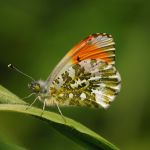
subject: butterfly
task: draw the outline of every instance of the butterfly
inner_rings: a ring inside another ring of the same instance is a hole
[[[56,105],[59,111],[62,115],[59,105],[64,106],[84,106],[100,108],[98,107],[108,108],[110,104],[115,98],[118,94],[120,90],[121,86],[121,78],[119,73],[115,67],[115,44],[112,35],[104,33],[95,33],[97,34],[92,34],[87,37],[72,48],[57,65],[49,76],[46,81],[40,80],[31,82],[28,86],[32,93],[37,95],[36,99],[33,102],[30,106],[37,100],[43,101],[43,111],[46,106]],[[25,74],[20,71],[23,74],[29,77],[31,77]],[[11,64],[9,67],[13,68]]]
[[[56,105],[71,106],[69,105],[77,106],[100,107],[107,108],[114,99],[119,92],[121,87],[121,78],[119,73],[115,67],[115,44],[113,39],[110,34],[100,33],[95,33],[97,34],[92,34],[80,42],[72,48],[58,64],[51,73],[46,81],[41,80],[35,81],[29,84],[29,88],[31,89],[33,93],[37,94],[38,99],[44,103],[43,107],[51,105]]]

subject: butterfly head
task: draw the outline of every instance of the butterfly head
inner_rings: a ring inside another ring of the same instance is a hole
[[[28,84],[29,89],[34,93],[38,94],[42,94],[40,93],[44,94],[48,92],[47,86],[47,82],[40,80],[36,81],[34,81]]]

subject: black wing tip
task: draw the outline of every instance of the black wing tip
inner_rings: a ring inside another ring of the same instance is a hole
[[[103,33],[94,33],[89,36],[93,36],[96,37],[100,35],[105,36],[109,37],[107,38],[112,38],[112,35],[111,34]]]

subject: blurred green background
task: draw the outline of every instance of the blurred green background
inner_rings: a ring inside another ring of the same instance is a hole
[[[116,43],[116,65],[122,77],[122,88],[119,95],[108,110],[99,109],[81,108],[77,107],[73,108],[62,108],[63,114],[80,122],[104,137],[122,149],[131,150],[147,150],[150,146],[150,101],[149,96],[150,72],[149,61],[150,51],[149,47],[150,31],[150,1],[134,0],[128,0],[124,1],[116,0],[105,1],[99,0],[60,0],[62,1],[54,0],[0,0],[0,84],[12,91],[17,95],[21,97],[27,96],[29,93],[27,86],[29,80],[15,72],[9,70],[6,66],[10,63],[15,64],[16,66],[36,79],[46,79],[59,60],[77,43],[91,33],[104,32],[112,34]],[[0,112],[0,139],[19,145],[28,149],[56,149],[84,150],[84,149],[72,141],[60,134],[45,123],[35,118],[14,113],[8,113]],[[57,112],[57,109],[51,108],[46,108],[52,110]]]

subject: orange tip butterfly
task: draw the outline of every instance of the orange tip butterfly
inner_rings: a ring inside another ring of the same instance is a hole
[[[72,48],[58,64],[51,73],[46,81],[40,80],[36,81],[31,77],[22,72],[10,64],[9,67],[15,69],[21,73],[31,78],[33,81],[28,85],[32,92],[32,94],[36,94],[38,96],[31,105],[38,99],[44,103],[43,108],[44,111],[45,106],[54,105],[58,107],[60,113],[62,114],[58,106],[58,105],[69,106],[71,105],[76,106],[101,107],[100,106],[107,109],[110,104],[115,98],[119,92],[121,87],[121,78],[119,73],[115,67],[115,44],[113,39],[111,35],[103,33],[104,34],[98,33],[89,36],[80,42]]]

